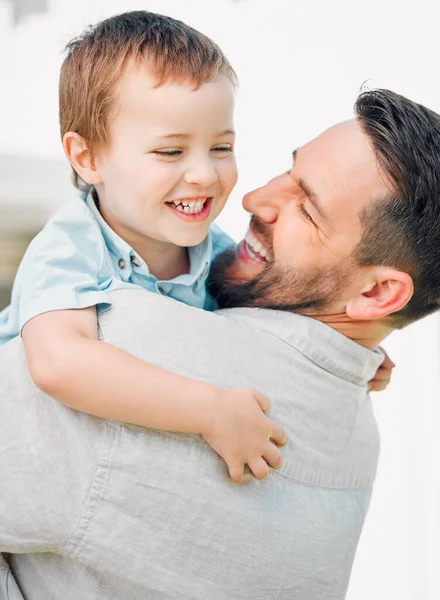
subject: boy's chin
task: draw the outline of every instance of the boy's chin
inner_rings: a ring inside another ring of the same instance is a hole
[[[205,240],[207,236],[209,231],[209,226],[202,228],[201,227],[200,231],[195,231],[186,233],[182,233],[181,235],[172,234],[169,238],[171,242],[178,246],[185,247],[192,247],[196,246],[200,244]]]

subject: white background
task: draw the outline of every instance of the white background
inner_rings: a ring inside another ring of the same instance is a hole
[[[437,1],[377,0],[362,1],[294,0],[151,0],[147,1],[113,0],[51,0],[49,14],[31,16],[13,29],[10,4],[0,0],[0,153],[62,160],[57,118],[57,79],[63,45],[86,25],[123,10],[147,9],[185,20],[217,41],[233,64],[241,80],[236,117],[240,181],[218,223],[238,240],[246,229],[247,217],[240,205],[242,194],[289,167],[291,151],[330,125],[352,116],[352,105],[363,82],[376,87],[388,87],[440,112],[439,66],[440,62],[439,10]],[[397,365],[389,390],[375,397],[375,408],[382,436],[382,452],[379,473],[372,505],[358,551],[348,596],[349,600],[438,600],[440,596],[440,485],[438,462],[440,456],[439,427],[440,421],[439,396],[440,326],[436,315],[393,335],[385,346]],[[62,201],[62,194],[56,191],[56,201]]]

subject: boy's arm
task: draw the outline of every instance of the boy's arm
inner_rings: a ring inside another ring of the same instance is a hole
[[[275,444],[283,445],[286,441],[283,429],[264,414],[269,408],[269,401],[255,390],[223,390],[210,384],[184,377],[143,361],[126,352],[98,340],[96,310],[93,306],[86,309],[47,312],[32,319],[23,327],[22,334],[31,375],[36,385],[48,395],[75,409],[97,416],[162,430],[202,434],[208,442],[227,462],[232,480],[242,481],[244,464],[248,464],[255,477],[262,478],[268,473],[268,465],[278,469],[282,464],[281,454]]]
[[[373,379],[369,382],[368,389],[369,392],[376,392],[385,390],[390,382],[392,371],[394,369],[395,365],[386,352],[383,348],[380,348],[385,355],[384,359],[382,363],[379,367]]]

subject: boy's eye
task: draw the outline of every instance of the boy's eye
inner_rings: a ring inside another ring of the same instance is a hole
[[[233,148],[231,146],[227,145],[220,145],[215,147],[211,150],[214,152],[223,153],[229,153],[233,152]]]
[[[170,157],[174,157],[182,154],[182,150],[176,149],[171,149],[167,150],[158,150],[154,151],[154,154],[161,156]]]
[[[169,149],[159,150],[155,150],[153,153],[159,156],[166,157],[175,157],[180,156],[183,152],[183,150],[175,148],[171,148]],[[228,145],[218,145],[210,150],[217,153],[233,153],[233,148]]]

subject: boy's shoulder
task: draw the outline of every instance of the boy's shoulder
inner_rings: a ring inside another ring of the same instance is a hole
[[[234,240],[227,234],[217,225],[213,224],[210,229],[211,236],[212,242],[212,251],[213,259],[227,248],[235,245]]]
[[[110,305],[105,291],[115,276],[100,228],[84,199],[79,196],[68,200],[47,223],[40,233],[30,243],[19,266],[14,283],[11,300],[12,311],[10,330],[12,335],[18,335],[25,323],[38,315],[55,310],[79,309],[95,305],[103,306]]]
[[[105,246],[101,230],[94,216],[88,207],[82,194],[78,193],[73,195],[63,204],[47,222],[43,228],[35,237],[31,243],[32,247],[40,247],[50,244],[51,246],[55,244],[88,244],[92,239],[98,248]]]
[[[93,231],[101,232],[95,217],[87,205],[85,196],[80,191],[72,195],[55,213],[48,221],[41,232],[42,233],[46,230],[59,230],[61,233],[65,231],[69,233],[76,232],[80,232],[85,226],[86,230],[89,228]]]
[[[23,259],[21,267],[28,266],[37,260],[39,264],[44,263],[50,257],[56,261],[73,260],[80,255],[97,264],[98,268],[107,262],[105,242],[100,227],[81,194],[75,194],[65,202],[48,221],[41,231],[35,236],[29,245]]]

